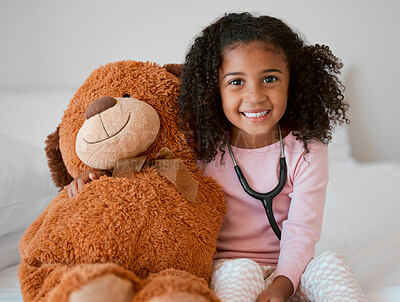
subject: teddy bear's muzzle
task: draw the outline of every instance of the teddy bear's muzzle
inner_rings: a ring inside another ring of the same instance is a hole
[[[156,138],[160,130],[160,120],[157,112],[154,107],[144,101],[132,98],[124,98],[102,97],[94,100],[88,107],[85,113],[86,120],[78,132],[76,139],[76,153],[80,160],[90,167],[100,169],[111,169],[119,159],[123,158],[134,157],[147,150]]]

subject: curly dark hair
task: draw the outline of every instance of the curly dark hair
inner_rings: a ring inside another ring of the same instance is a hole
[[[192,130],[191,139],[195,142],[194,147],[198,158],[209,162],[214,159],[218,149],[223,149],[230,124],[224,114],[219,89],[219,68],[225,53],[239,44],[259,41],[272,44],[282,50],[290,72],[287,108],[280,122],[291,130],[293,134],[303,141],[304,147],[308,153],[307,140],[316,139],[326,144],[332,139],[333,126],[337,124],[348,123],[346,112],[348,105],[344,101],[344,87],[338,78],[342,64],[340,60],[334,56],[328,46],[320,45],[308,45],[287,25],[279,19],[268,16],[261,16],[257,17],[245,12],[228,14],[204,29],[194,42],[187,54],[183,65],[181,94],[179,99],[182,122]]]

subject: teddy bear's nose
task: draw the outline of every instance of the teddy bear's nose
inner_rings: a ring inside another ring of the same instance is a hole
[[[117,102],[115,98],[106,96],[107,97],[100,97],[95,99],[87,108],[84,114],[85,118],[88,119],[93,116],[102,112],[114,106]]]

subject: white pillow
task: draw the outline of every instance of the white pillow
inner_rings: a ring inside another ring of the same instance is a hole
[[[18,244],[25,231],[26,230],[20,230],[22,231],[15,232],[0,236],[0,271],[5,268],[11,265],[18,263],[20,256],[18,252]]]
[[[44,150],[28,144],[0,133],[0,259],[2,259],[0,266],[15,264],[15,258],[9,256],[13,249],[18,256],[18,243],[23,231],[38,217],[45,207],[54,197],[57,193],[57,189],[52,182]],[[15,235],[16,232],[21,235]]]

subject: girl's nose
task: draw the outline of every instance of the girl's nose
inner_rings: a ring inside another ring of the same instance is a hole
[[[251,86],[253,87],[248,87],[248,91],[246,92],[245,101],[245,102],[258,103],[262,102],[266,100],[266,97],[262,89],[256,86]]]
[[[87,108],[84,114],[85,118],[88,119],[93,116],[102,112],[114,106],[117,102],[115,98],[106,96],[107,97],[100,97],[95,99]]]

